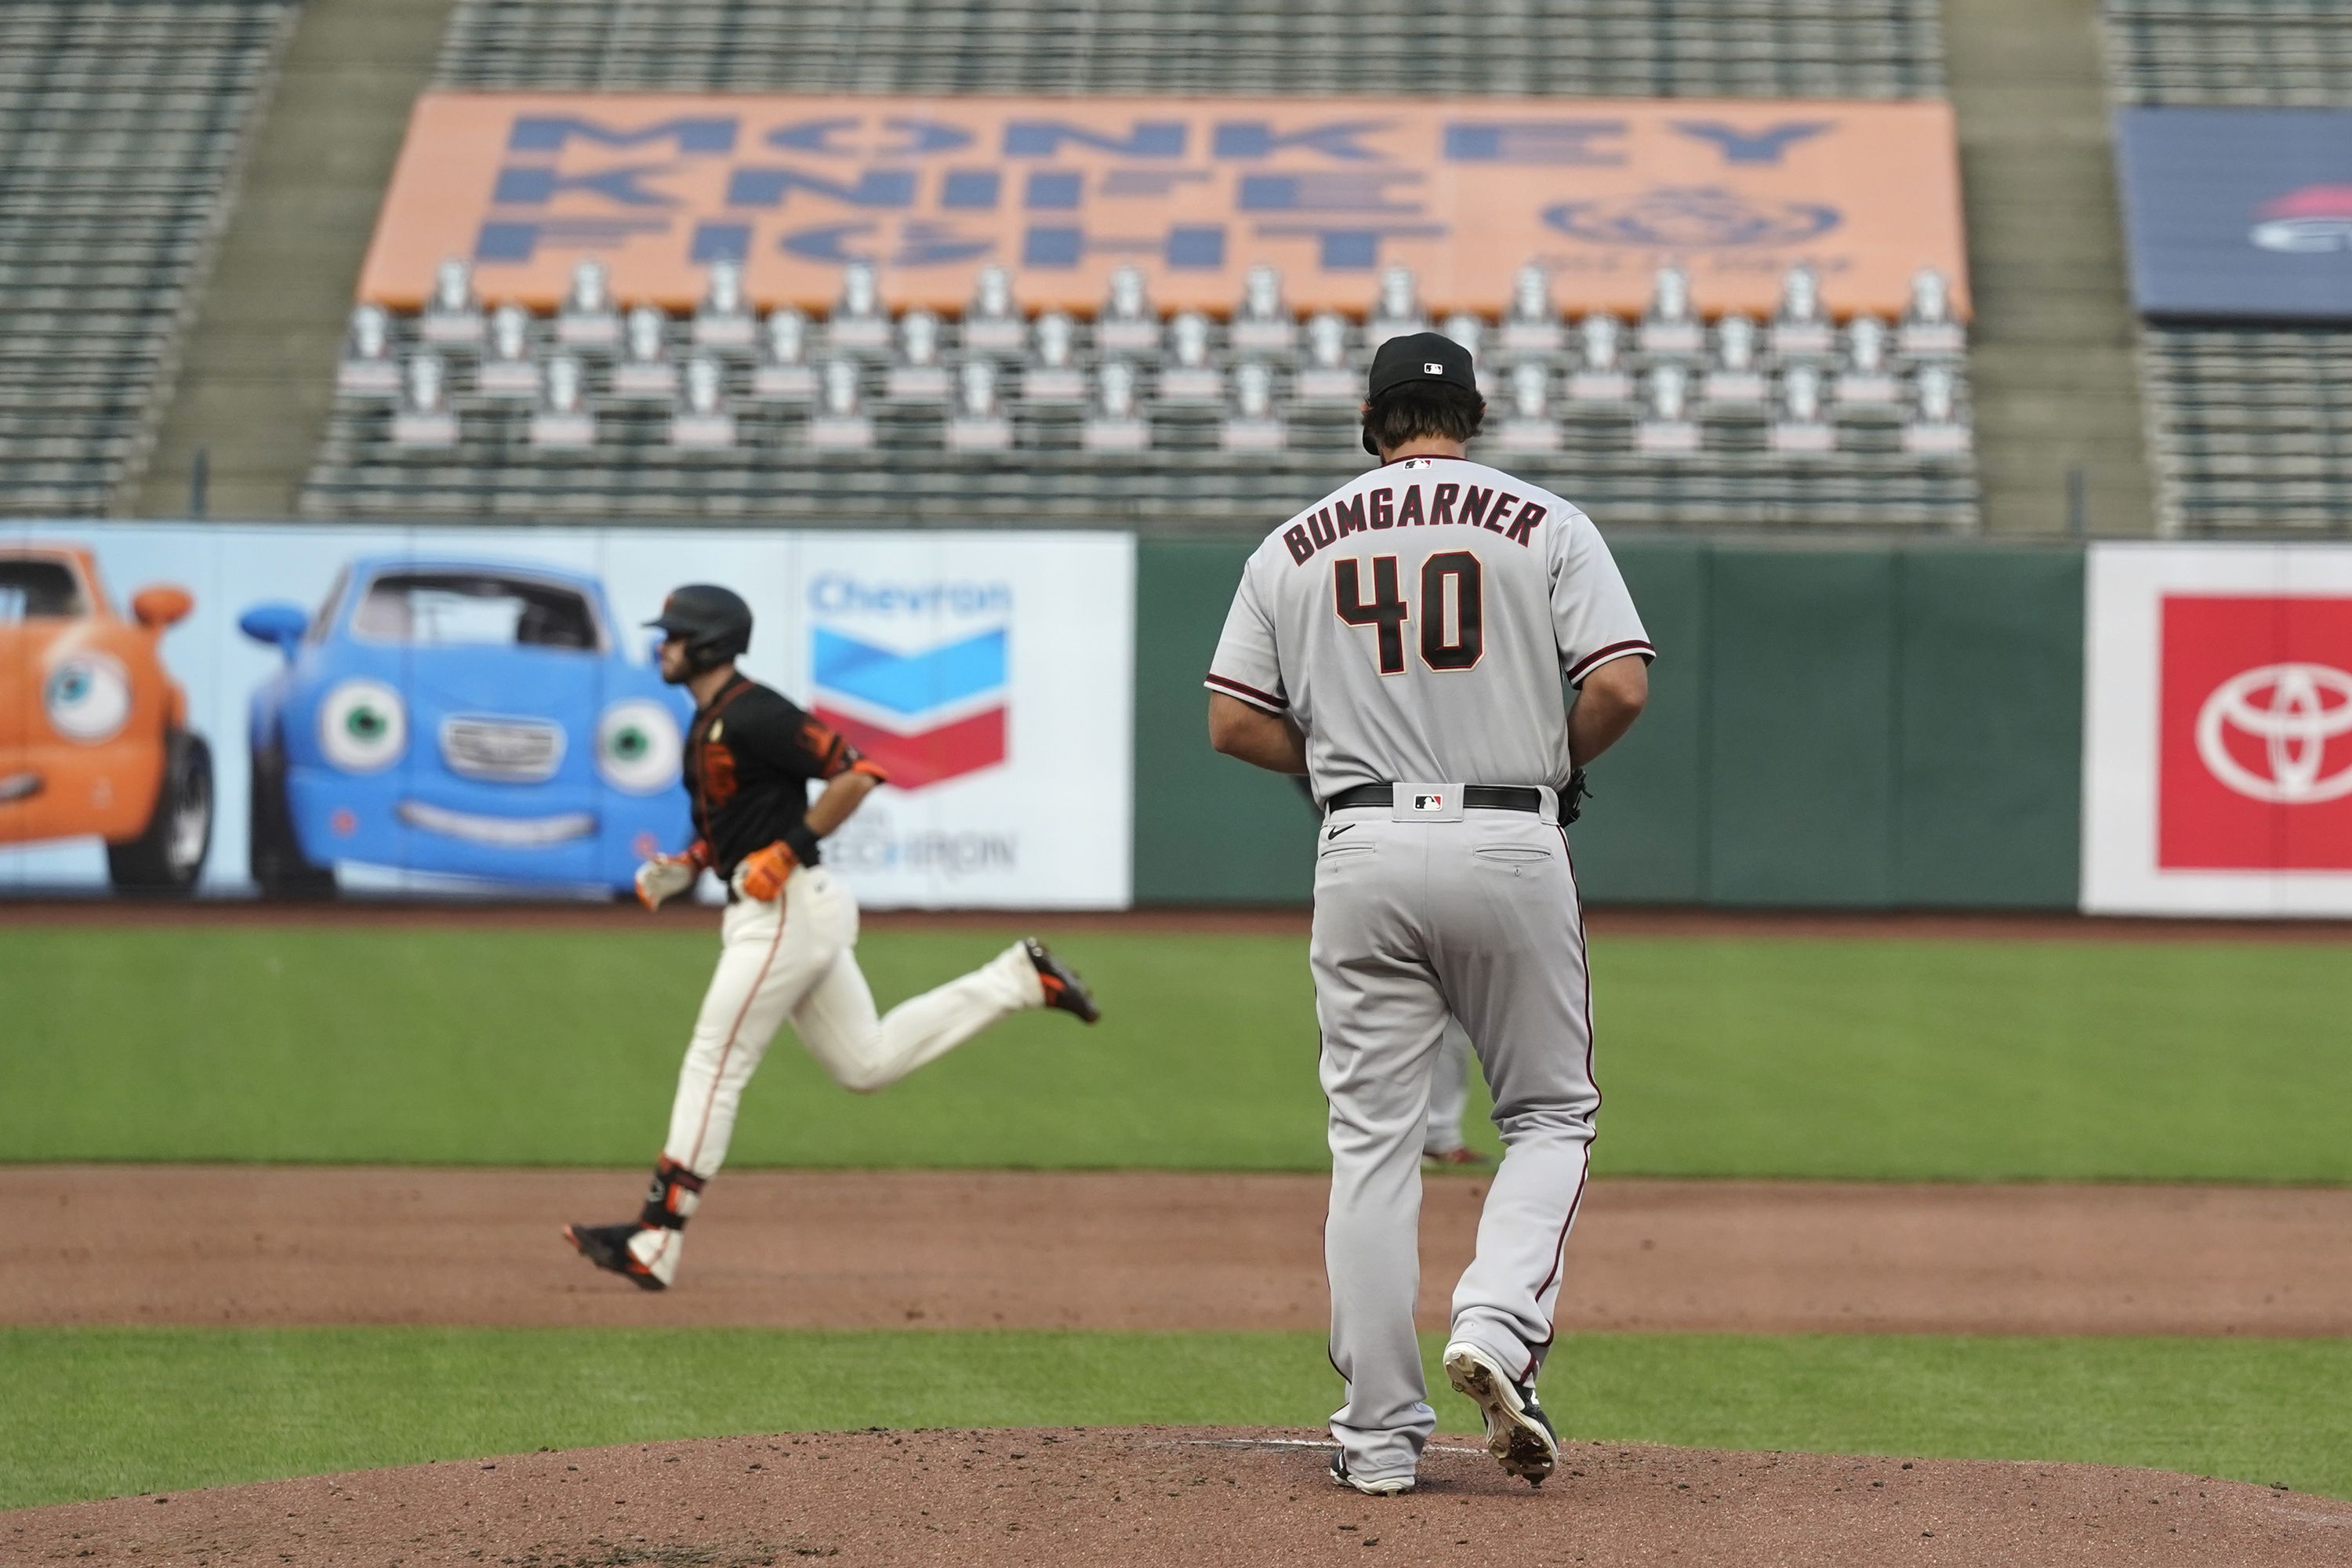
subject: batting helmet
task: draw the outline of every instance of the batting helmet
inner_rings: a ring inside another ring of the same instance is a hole
[[[739,657],[748,649],[752,627],[752,614],[747,603],[730,589],[712,584],[686,584],[672,591],[666,599],[660,615],[646,625],[662,630],[667,637],[685,638],[689,669],[698,674]]]

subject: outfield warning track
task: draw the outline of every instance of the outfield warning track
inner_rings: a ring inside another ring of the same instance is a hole
[[[2259,920],[2088,916],[2069,911],[1776,910],[1686,906],[1600,905],[1587,908],[1588,929],[1594,937],[2025,942],[2352,944],[2352,921],[2311,919]],[[449,929],[509,931],[716,930],[721,912],[717,905],[674,903],[649,919],[629,900],[510,902],[489,899],[344,898],[317,902],[225,898],[182,901],[55,896],[0,900],[0,927],[346,929]],[[1034,928],[1049,935],[1094,931],[1144,935],[1261,935],[1307,938],[1312,913],[1304,904],[1268,907],[1181,906],[1109,910],[866,910],[860,915],[863,931],[985,931],[992,933]]]

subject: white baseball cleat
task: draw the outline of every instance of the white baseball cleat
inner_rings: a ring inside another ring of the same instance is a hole
[[[1375,1479],[1358,1478],[1348,1471],[1344,1454],[1335,1454],[1330,1462],[1328,1474],[1335,1484],[1349,1488],[1366,1496],[1385,1497],[1402,1495],[1414,1490],[1415,1479],[1411,1475]]]
[[[1517,1384],[1500,1369],[1487,1352],[1466,1342],[1453,1342],[1444,1351],[1443,1364],[1452,1388],[1476,1403],[1485,1416],[1487,1448],[1507,1473],[1538,1485],[1555,1470],[1559,1458],[1559,1441],[1549,1419],[1537,1402],[1532,1385]]]

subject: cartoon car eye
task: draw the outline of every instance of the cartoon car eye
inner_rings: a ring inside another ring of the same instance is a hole
[[[677,781],[682,760],[682,739],[676,718],[661,703],[638,698],[615,703],[606,710],[598,725],[596,762],[604,779],[614,788],[635,794],[655,794]]]
[[[406,738],[406,714],[402,698],[391,686],[370,679],[349,679],[333,687],[319,708],[319,741],[328,762],[348,773],[374,773],[391,765],[404,752]]]
[[[85,744],[109,741],[124,728],[131,710],[131,689],[123,666],[106,655],[82,651],[60,662],[49,676],[43,691],[44,708],[52,725],[64,737]]]

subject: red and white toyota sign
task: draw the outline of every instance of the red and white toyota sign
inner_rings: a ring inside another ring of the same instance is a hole
[[[2083,905],[2092,912],[2273,915],[2352,914],[2352,549],[2312,545],[2102,545],[2090,554],[2086,624]]]

